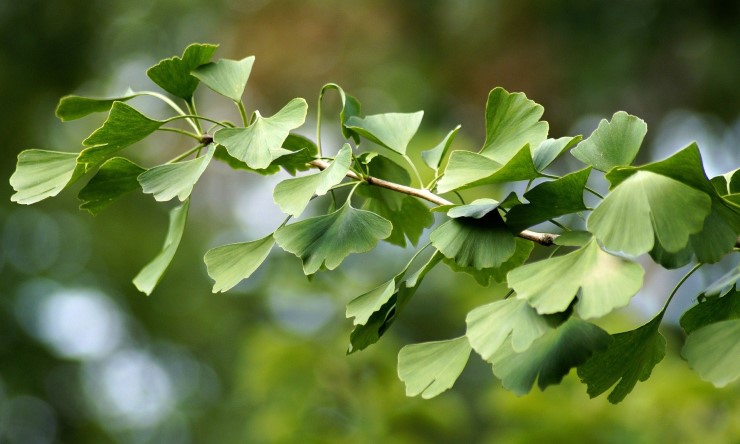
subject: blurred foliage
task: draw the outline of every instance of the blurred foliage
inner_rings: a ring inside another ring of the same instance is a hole
[[[159,250],[166,227],[166,209],[141,196],[124,200],[96,218],[74,210],[76,190],[31,208],[10,205],[8,185],[0,193],[0,443],[399,442],[574,442],[625,443],[682,442],[725,443],[740,440],[740,389],[736,383],[721,391],[699,380],[677,356],[683,338],[675,331],[667,331],[670,351],[649,382],[639,384],[625,402],[614,408],[603,398],[590,400],[571,374],[562,385],[518,399],[492,380],[489,366],[477,361],[465,371],[455,389],[431,401],[405,398],[395,367],[397,350],[406,343],[452,337],[465,329],[451,320],[502,294],[503,288],[480,288],[470,278],[442,270],[430,277],[392,333],[371,350],[345,357],[350,322],[343,318],[344,302],[390,277],[408,252],[390,246],[349,260],[342,275],[304,280],[296,258],[276,254],[249,280],[225,295],[213,295],[201,258],[207,247],[261,235],[278,215],[264,179],[214,169],[193,196],[193,214],[179,252],[158,290],[148,299],[137,293],[129,279]],[[677,143],[676,134],[710,141],[702,149],[719,163],[738,160],[740,100],[736,74],[740,71],[740,3],[731,1],[539,2],[467,1],[358,2],[278,0],[199,2],[189,0],[84,2],[29,1],[0,3],[0,129],[3,135],[2,177],[10,176],[18,151],[28,147],[76,150],[80,140],[102,122],[95,119],[62,125],[52,116],[58,97],[73,92],[96,95],[121,93],[127,86],[151,88],[142,71],[159,59],[179,53],[191,41],[221,42],[220,57],[257,56],[246,99],[269,115],[289,99],[300,95],[313,103],[321,85],[333,80],[364,101],[366,113],[426,110],[422,139],[431,147],[447,130],[462,122],[460,145],[474,147],[482,141],[484,98],[494,85],[525,93],[545,107],[552,134],[593,130],[593,115],[602,118],[622,108],[647,120],[658,156],[662,144]],[[656,278],[637,310],[623,310],[606,328],[620,332],[655,312],[652,297],[663,298],[676,279],[669,275]],[[216,107],[214,96],[200,95],[203,107]],[[686,291],[680,303],[688,306],[695,295]],[[162,137],[157,142],[164,149],[176,139]],[[369,268],[376,282],[363,277]]]

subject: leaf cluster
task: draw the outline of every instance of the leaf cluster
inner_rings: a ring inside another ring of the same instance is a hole
[[[255,272],[277,246],[300,259],[305,276],[338,268],[347,256],[371,251],[381,241],[418,250],[409,263],[394,276],[347,303],[346,315],[354,320],[347,353],[357,352],[379,341],[406,309],[427,275],[444,266],[471,275],[484,287],[500,282],[511,289],[507,296],[469,311],[463,336],[405,346],[398,355],[398,372],[409,396],[433,397],[452,387],[474,350],[487,362],[505,387],[519,394],[558,383],[574,368],[592,397],[612,389],[607,399],[618,403],[641,381],[645,381],[665,354],[666,342],[658,328],[678,286],[667,295],[664,307],[651,321],[633,330],[611,334],[591,322],[629,304],[642,287],[645,271],[634,259],[647,253],[658,265],[672,269],[695,264],[679,285],[703,264],[713,264],[737,251],[740,232],[740,171],[708,179],[698,146],[693,143],[665,159],[639,166],[632,166],[648,129],[645,121],[620,110],[589,134],[551,138],[543,107],[521,94],[493,88],[484,111],[486,137],[478,150],[452,149],[460,125],[449,131],[439,143],[422,152],[419,166],[409,157],[409,148],[422,123],[424,111],[363,115],[359,101],[334,83],[320,89],[315,141],[293,133],[304,124],[309,109],[306,100],[296,97],[271,116],[247,111],[242,98],[256,58],[211,61],[217,45],[192,44],[181,55],[162,60],[147,70],[148,77],[166,93],[133,90],[114,98],[62,97],[56,112],[63,122],[98,113],[108,113],[103,125],[83,140],[79,153],[32,149],[21,152],[10,182],[15,203],[32,204],[54,196],[85,176],[90,177],[79,193],[80,207],[94,215],[131,192],[140,191],[160,202],[179,201],[170,211],[169,228],[160,253],[132,279],[137,289],[151,295],[175,255],[187,224],[192,190],[213,162],[222,162],[236,170],[267,176],[283,170],[293,176],[276,184],[272,196],[287,218],[270,235],[210,249],[204,259],[216,293],[229,290]],[[705,289],[697,304],[680,319],[687,336],[681,353],[700,377],[721,387],[740,377],[740,269]],[[158,131],[174,132],[193,142],[175,158],[153,166],[141,166],[120,153]],[[333,157],[325,156],[321,145],[322,99],[332,91],[342,99],[337,122],[346,141]],[[195,92],[201,84],[233,105],[241,120],[239,125],[202,116],[196,109]],[[140,96],[160,100],[171,108],[173,116],[160,120],[148,117],[128,103]],[[550,172],[552,163],[568,152],[584,166],[560,177]],[[545,259],[531,260],[534,248],[551,250]],[[592,208],[584,203],[584,193],[594,194],[599,202]],[[527,183],[523,193],[505,191],[516,182]],[[312,203],[330,195],[329,209]],[[473,188],[478,198],[467,203],[465,195]],[[588,185],[609,190],[603,197]],[[335,193],[335,189],[349,187],[349,193]]]

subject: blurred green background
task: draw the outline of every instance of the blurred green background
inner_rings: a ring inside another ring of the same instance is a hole
[[[362,101],[364,113],[426,111],[416,150],[428,148],[457,123],[464,125],[456,147],[476,149],[484,137],[483,112],[488,91],[496,86],[523,93],[544,106],[552,135],[589,134],[600,120],[621,109],[644,118],[650,128],[641,162],[661,158],[697,139],[711,175],[723,173],[740,165],[740,3],[736,1],[632,0],[605,2],[451,0],[350,2],[307,0],[215,0],[208,3],[191,0],[24,1],[0,3],[0,127],[3,140],[0,197],[0,443],[262,443],[325,442],[451,443],[455,442],[740,443],[740,386],[736,383],[720,391],[699,380],[677,355],[684,337],[670,322],[664,330],[670,349],[667,357],[619,407],[588,397],[573,373],[559,386],[518,398],[502,389],[487,365],[474,356],[454,389],[430,401],[406,398],[395,368],[397,350],[406,343],[452,337],[464,331],[464,313],[499,296],[504,289],[478,287],[473,280],[438,267],[427,279],[409,309],[380,344],[358,354],[344,356],[351,324],[343,315],[346,301],[394,275],[412,252],[385,245],[374,252],[350,258],[338,271],[307,282],[296,258],[276,251],[254,277],[226,294],[213,294],[201,257],[209,247],[264,235],[281,221],[269,191],[279,178],[255,178],[223,168],[210,168],[196,190],[183,243],[168,273],[150,298],[138,293],[129,280],[158,252],[166,230],[168,205],[155,205],[150,196],[130,196],[96,218],[76,210],[76,188],[29,208],[10,204],[8,181],[18,152],[27,147],[79,151],[81,140],[102,123],[103,115],[62,125],[53,115],[57,100],[64,94],[114,95],[127,89],[154,89],[144,74],[147,67],[197,41],[222,44],[217,56],[235,58],[253,55],[257,58],[245,99],[268,116],[293,97],[305,97],[313,107],[321,84],[335,81]],[[682,272],[668,273],[647,264],[651,279],[632,305],[604,321],[611,332],[635,328],[656,311]],[[692,304],[700,288],[735,263],[730,260],[709,268],[688,282],[668,314],[671,321]],[[126,151],[144,164],[185,147],[180,139],[156,136],[154,142]],[[201,90],[200,108],[220,118],[237,118],[235,112],[215,96]],[[144,99],[136,104],[154,116],[164,112]],[[327,116],[337,112],[337,98],[327,101]],[[329,132],[325,144],[339,141]],[[566,159],[558,168],[576,165]]]

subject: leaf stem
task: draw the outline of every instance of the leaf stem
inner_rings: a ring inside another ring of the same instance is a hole
[[[553,219],[549,219],[548,221],[554,225],[564,230],[565,231],[572,231],[567,227],[565,226]]]
[[[664,315],[665,312],[668,306],[679,289],[686,280],[704,264],[702,263],[698,263],[682,277],[673,289],[670,294],[661,311],[660,316]]]
[[[423,186],[423,183],[420,175],[418,170],[408,155],[405,154],[402,156],[410,166],[415,175],[418,182],[419,186]]]
[[[219,121],[198,115],[194,115],[187,114],[183,115],[167,118],[162,122],[167,123],[177,120],[184,119],[197,119],[206,121],[222,127],[227,127],[229,126]]]
[[[197,152],[205,146],[205,144],[200,144],[196,146],[181,154],[166,163],[174,163],[180,161],[196,152]]]
[[[192,115],[196,115],[198,114],[196,109],[194,96],[193,98],[192,96],[191,99],[187,101],[186,100],[186,104],[188,109],[188,114]],[[202,128],[199,120],[195,120],[194,123],[197,130],[197,135],[202,135]]]
[[[462,196],[458,191],[454,191],[452,192],[456,195],[463,205],[465,204],[465,201]]]
[[[603,200],[604,198],[604,196],[599,193],[591,188],[587,186],[585,186],[584,189],[589,192],[601,199]]]
[[[183,135],[193,138],[197,140],[201,140],[201,136],[188,131],[183,130],[175,128],[160,127],[156,130],[159,131],[163,131],[172,132]]]
[[[176,111],[181,116],[188,116],[178,105],[166,96],[157,92],[151,91],[141,91],[137,93],[139,94],[154,97],[162,101]],[[200,134],[199,129],[191,118],[186,118],[188,122],[195,131]]]
[[[244,127],[247,127],[249,123],[245,107],[242,101],[241,100],[237,102],[236,102]]]

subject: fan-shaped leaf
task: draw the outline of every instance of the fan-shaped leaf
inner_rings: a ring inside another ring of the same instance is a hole
[[[499,267],[513,256],[516,248],[514,237],[504,224],[497,210],[495,210],[479,219],[467,217],[454,218],[436,228],[430,235],[430,240],[435,247],[448,258],[453,259],[458,266],[465,267],[471,267],[476,269],[493,268]]]
[[[469,312],[466,318],[467,329],[466,334],[470,343],[477,353],[485,360],[489,361],[494,353],[509,339],[513,350],[518,353],[527,350],[536,339],[555,327],[545,317],[538,315],[536,311],[523,300],[515,299],[505,299],[481,306]]]
[[[594,325],[576,318],[571,318],[556,329],[550,330],[539,338],[524,352],[516,353],[513,349],[510,341],[506,341],[491,357],[494,374],[501,379],[504,387],[519,395],[529,393],[536,379],[540,389],[544,390],[547,386],[560,383],[563,377],[569,373],[570,369],[586,362],[593,353],[604,349],[612,342],[609,334]]]
[[[183,204],[171,210],[169,216],[169,225],[167,234],[162,248],[159,254],[138,273],[133,282],[137,289],[147,295],[150,295],[169,266],[176,252],[183,234],[188,214],[190,200],[186,200]]]
[[[352,153],[349,144],[345,144],[330,165],[324,170],[318,173],[302,177],[286,179],[275,186],[273,194],[274,201],[278,204],[283,212],[297,217],[302,213],[314,195],[323,195],[343,180],[350,167]]]
[[[406,396],[416,396],[421,394],[424,399],[432,398],[452,387],[467,363],[471,348],[466,337],[462,336],[456,339],[407,345],[400,350],[398,357],[398,376],[406,384]]]
[[[456,264],[454,260],[445,258],[444,261],[453,271],[466,273],[470,275],[482,286],[489,286],[492,280],[496,282],[502,282],[506,281],[506,276],[509,271],[522,265],[528,258],[534,246],[533,242],[520,238],[515,238],[515,252],[511,257],[498,267],[494,268],[490,268],[476,269],[472,267],[462,267]]]
[[[147,70],[147,76],[159,86],[168,92],[187,101],[190,101],[194,92],[198,85],[198,79],[191,75],[191,71],[201,65],[209,62],[218,45],[206,44],[191,44],[184,51],[182,58],[175,56],[161,61]]]
[[[342,126],[342,133],[346,140],[352,138],[356,144],[360,144],[360,137],[358,134],[347,127],[347,122],[350,117],[360,115],[361,106],[358,100],[354,97],[346,93],[338,84],[330,83],[323,86],[320,92],[319,101],[321,101],[326,91],[330,89],[334,89],[339,93],[342,105],[342,109],[340,112],[340,122]]]
[[[236,102],[240,101],[248,81],[255,58],[253,55],[240,60],[236,60],[222,59],[215,62],[204,64],[192,70],[191,74],[202,82],[212,90]]]
[[[204,260],[210,277],[214,280],[213,293],[228,291],[240,282],[252,275],[267,257],[275,242],[271,234],[263,238],[254,241],[225,245],[211,249],[205,255]]]
[[[666,342],[663,336],[657,331],[662,319],[662,313],[648,323],[635,330],[612,335],[614,340],[607,349],[596,353],[587,361],[578,368],[578,374],[582,382],[587,383],[589,396],[593,398],[603,393],[616,384],[614,388],[608,397],[609,402],[615,404],[621,402],[632,390],[638,381],[645,381],[649,378],[653,368],[662,360],[665,355]]]
[[[349,254],[367,252],[376,246],[379,240],[387,237],[391,234],[392,226],[389,221],[371,212],[355,209],[347,202],[338,210],[329,214],[311,218],[285,226],[277,230],[274,234],[275,239],[281,248],[296,255],[302,259],[305,275],[311,275],[315,273],[323,266],[330,270],[336,268]]]
[[[620,251],[633,255],[637,255],[651,251],[656,239],[667,252],[677,252],[687,245],[690,235],[699,232],[710,212],[711,198],[705,193],[668,177],[647,171],[638,171],[618,185],[596,208],[587,221],[588,228],[609,250]]]
[[[79,154],[78,163],[85,164],[86,170],[102,163],[115,153],[145,138],[162,126],[166,122],[151,119],[136,110],[123,102],[114,102],[108,117],[104,124],[83,141],[83,145],[88,147]]]
[[[423,111],[419,111],[414,113],[391,113],[372,115],[361,118],[354,115],[347,120],[346,127],[358,133],[362,136],[373,142],[386,147],[402,155],[405,155],[408,144],[416,133],[423,117]]]
[[[708,297],[704,295],[700,296],[699,303],[695,305],[681,316],[680,323],[681,326],[687,334],[691,334],[695,331],[710,324],[731,319],[740,319],[740,291],[735,287],[728,293],[722,296]]]
[[[731,319],[710,324],[691,333],[688,337],[681,353],[687,360],[690,366],[703,380],[708,381],[718,387],[723,387],[740,377],[740,319]]]
[[[89,211],[92,215],[96,215],[113,202],[130,192],[139,189],[140,187],[137,177],[146,170],[125,158],[118,157],[114,157],[105,162],[93,177],[79,193],[78,197],[82,202],[79,208]]]
[[[499,87],[492,90],[489,94],[486,106],[486,137],[483,148],[478,153],[501,164],[506,163],[526,145],[537,146],[546,139],[548,131],[548,123],[540,120],[544,110],[542,106],[529,99],[522,93],[510,93]]]
[[[614,114],[611,121],[603,119],[595,131],[590,136],[571,151],[578,160],[599,170],[606,172],[617,166],[628,165],[635,159],[647,130],[647,126],[644,121],[623,111],[620,111]]]
[[[156,201],[168,201],[177,196],[180,201],[185,201],[190,195],[194,186],[209,164],[213,156],[215,150],[215,146],[211,145],[208,149],[205,155],[191,160],[157,166],[146,171],[139,176],[138,179],[144,193],[153,194]]]
[[[11,201],[21,204],[29,205],[50,197],[55,196],[71,183],[81,176],[83,172],[81,168],[78,168],[76,160],[78,154],[72,153],[32,149],[19,152],[16,169],[9,181],[15,192],[11,197]]]
[[[509,287],[515,290],[518,298],[527,300],[541,314],[562,312],[566,310],[578,292],[578,302],[575,307],[576,312],[583,318],[601,317],[615,308],[625,306],[641,287],[644,275],[644,271],[640,265],[611,255],[601,250],[596,242],[592,240],[586,246],[567,254],[524,265],[509,272],[507,276]]]
[[[262,169],[268,167],[274,159],[291,152],[287,150],[281,149],[291,130],[301,126],[305,120],[307,109],[307,104],[304,99],[298,98],[292,100],[272,117],[266,117],[258,116],[252,125],[246,128],[224,128],[215,133],[214,140],[225,147],[230,155],[246,163],[251,169]]]

